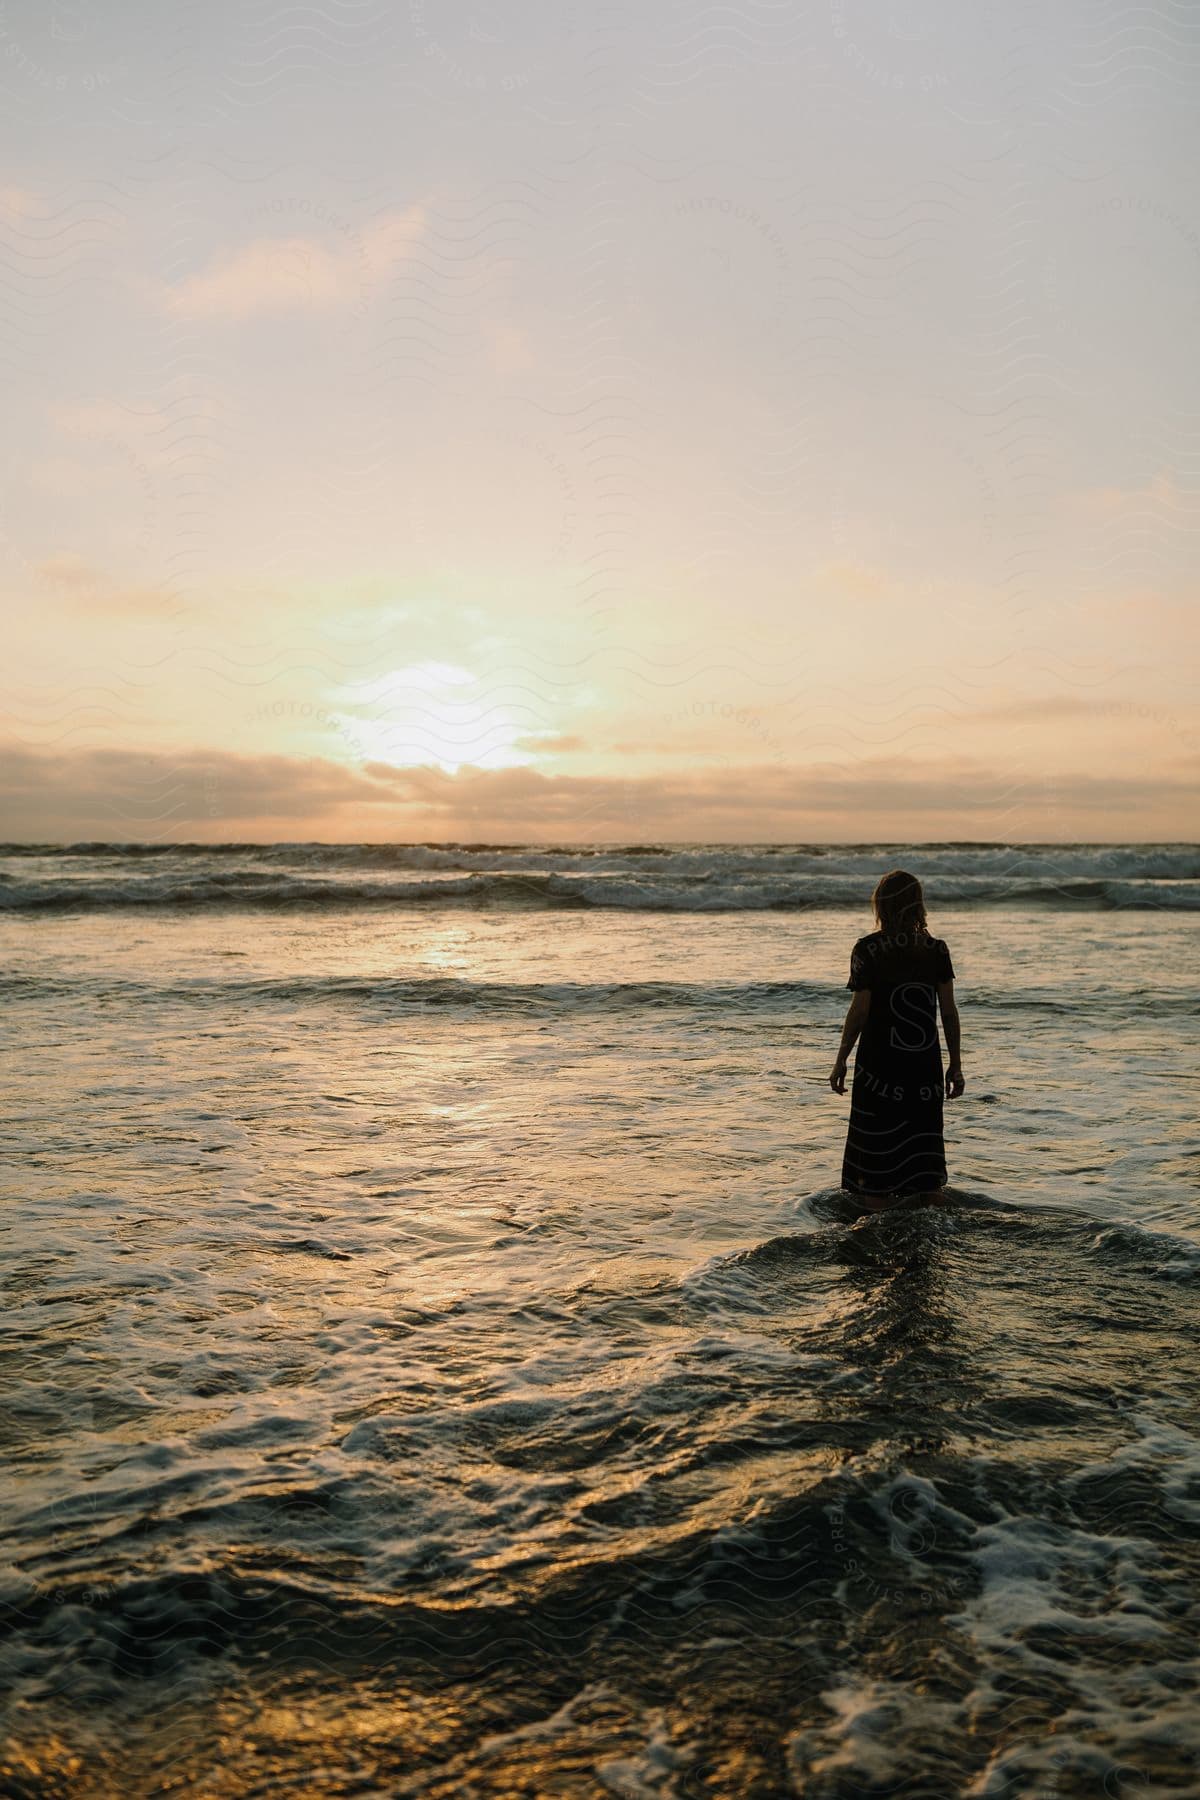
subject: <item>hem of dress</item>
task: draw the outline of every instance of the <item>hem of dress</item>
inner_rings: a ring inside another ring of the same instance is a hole
[[[887,1187],[871,1188],[859,1186],[843,1180],[842,1189],[856,1198],[900,1198],[912,1195],[937,1192],[942,1191],[948,1184],[948,1175],[918,1183],[906,1185],[902,1187]]]

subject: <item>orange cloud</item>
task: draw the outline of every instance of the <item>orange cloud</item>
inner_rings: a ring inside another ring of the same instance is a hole
[[[527,768],[497,770],[416,768],[371,761],[356,769],[328,759],[193,749],[147,753],[109,748],[49,751],[14,743],[0,747],[0,838],[36,841],[173,836],[178,842],[282,836],[384,841],[423,838],[598,842],[628,841],[627,833],[667,841],[782,842],[1004,837],[1013,841],[1181,837],[1195,810],[1197,782],[1145,773],[1107,778],[1079,770],[1045,779],[1014,778],[1012,771],[964,763],[949,777],[939,762],[892,758],[845,765],[698,770],[640,779],[552,776]]]
[[[984,707],[958,716],[968,723],[999,721],[1017,721],[1028,719],[1037,722],[1086,717],[1105,717],[1128,709],[1128,704],[1111,697],[1100,698],[1091,696],[1060,694],[1025,698]]]
[[[499,320],[484,320],[484,329],[489,345],[492,366],[499,375],[512,375],[526,373],[536,367],[537,360],[529,334]]]
[[[43,205],[41,198],[30,190],[14,185],[0,186],[0,209],[20,219],[37,217],[40,213]]]
[[[108,617],[169,616],[180,609],[181,603],[177,597],[165,591],[151,587],[125,586],[114,582],[75,553],[64,553],[45,560],[36,566],[35,573],[42,581],[54,588],[65,603],[73,608]]]
[[[580,736],[574,734],[536,733],[523,736],[514,740],[514,748],[532,753],[565,754],[580,752],[587,748],[586,741]]]
[[[884,593],[891,583],[883,570],[852,561],[828,563],[820,567],[819,575],[834,586],[852,595],[876,597]]]
[[[64,553],[47,559],[36,566],[35,573],[41,579],[57,587],[74,591],[88,591],[95,587],[98,578],[95,570],[75,553]]]
[[[305,308],[329,308],[340,304],[344,295],[344,272],[339,258],[326,246],[305,238],[263,238],[213,262],[205,272],[189,279],[171,293],[168,304],[175,316],[245,318],[253,315]]]
[[[1077,491],[1067,497],[1069,504],[1089,517],[1111,517],[1133,507],[1150,505],[1181,509],[1190,504],[1190,497],[1181,492],[1171,471],[1164,469],[1159,471],[1145,484],[1139,487],[1101,486]]]
[[[300,310],[329,311],[362,301],[365,287],[408,254],[424,228],[424,210],[417,206],[403,213],[388,215],[359,232],[337,226],[325,234],[264,235],[238,248],[217,254],[205,269],[163,292],[165,308],[177,317],[243,319]]]

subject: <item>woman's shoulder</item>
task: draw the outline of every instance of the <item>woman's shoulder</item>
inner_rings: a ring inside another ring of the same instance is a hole
[[[860,944],[870,949],[885,951],[902,960],[923,956],[949,954],[948,946],[945,940],[928,932],[913,934],[902,932],[890,938],[881,930],[859,940]]]

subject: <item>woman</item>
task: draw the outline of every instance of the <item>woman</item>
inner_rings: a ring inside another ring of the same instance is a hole
[[[901,1197],[938,1197],[947,1180],[943,1135],[943,1099],[961,1096],[965,1086],[960,1057],[960,1024],[953,991],[954,972],[947,943],[929,934],[920,880],[903,870],[883,875],[872,896],[878,930],[855,942],[847,985],[853,992],[830,1082],[835,1093],[844,1094],[848,1054],[862,1033],[855,1061],[849,1122],[841,1184],[871,1205]],[[943,1074],[937,1019],[940,1006],[950,1063]]]

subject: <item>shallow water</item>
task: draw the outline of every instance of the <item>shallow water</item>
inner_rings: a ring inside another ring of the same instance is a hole
[[[487,904],[21,909],[0,920],[10,1054],[2,1076],[12,1198],[5,1218],[5,1668],[13,1793],[751,1795],[1198,1793],[1194,1585],[1200,1557],[1194,1033],[1198,921],[1188,908],[938,905],[932,916],[957,965],[968,1093],[946,1108],[951,1203],[861,1219],[836,1188],[848,1102],[828,1091],[851,942],[870,922],[839,905],[685,911],[510,905]]]

